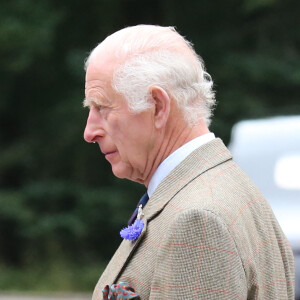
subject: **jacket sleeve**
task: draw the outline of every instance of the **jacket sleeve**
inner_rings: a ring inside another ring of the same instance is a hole
[[[194,209],[180,213],[179,215],[166,231],[158,254],[157,265],[155,269],[151,289],[150,299],[247,299],[247,282],[242,262],[234,241],[229,231],[221,219],[215,214],[206,210],[198,210]]]

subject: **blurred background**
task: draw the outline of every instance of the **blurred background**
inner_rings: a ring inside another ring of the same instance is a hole
[[[240,120],[262,118],[278,115],[300,115],[300,2],[296,0],[196,0],[192,1],[172,0],[58,0],[1,0],[0,19],[0,290],[7,291],[61,292],[66,291],[91,293],[99,275],[121,241],[119,230],[125,225],[144,187],[127,181],[114,178],[109,165],[101,155],[97,146],[85,143],[83,139],[83,132],[88,111],[81,106],[84,95],[84,75],[83,64],[90,51],[108,35],[123,27],[142,23],[175,26],[180,33],[194,43],[197,52],[203,57],[208,71],[214,80],[218,103],[210,130],[229,144],[232,126]]]

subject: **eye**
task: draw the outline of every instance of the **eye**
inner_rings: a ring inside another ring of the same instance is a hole
[[[103,106],[101,105],[97,105],[97,108],[100,112],[103,108]]]

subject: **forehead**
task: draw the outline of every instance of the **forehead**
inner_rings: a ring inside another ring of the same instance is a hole
[[[123,60],[115,54],[115,48],[108,45],[103,45],[99,44],[93,51],[88,60],[88,64],[86,72],[85,93],[86,99],[98,99],[101,103],[106,102],[110,102],[117,96],[111,85],[115,69],[122,64]]]
[[[88,63],[86,75],[86,81],[98,79],[104,81],[111,81],[114,71],[122,62],[121,58],[116,55],[114,47],[105,44],[103,45],[99,44],[93,51],[88,59]]]
[[[96,60],[92,60],[89,65],[86,72],[86,85],[93,84],[101,84],[101,85],[110,83],[113,75],[114,67],[111,62],[105,62],[105,60],[98,61]]]
[[[90,55],[88,59],[87,74],[93,74],[97,73],[97,75],[102,74],[103,76],[112,77],[115,68],[122,62],[120,58],[116,54],[116,48],[111,45],[104,44],[102,43],[95,48]]]
[[[101,97],[103,93],[108,92],[111,87],[111,82],[115,66],[114,62],[106,57],[100,57],[97,55],[92,58],[87,68],[85,82],[85,91],[86,97],[92,97],[94,98],[99,96]]]

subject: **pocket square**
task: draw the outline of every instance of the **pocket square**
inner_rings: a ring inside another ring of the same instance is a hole
[[[127,299],[135,299],[140,300],[140,298],[135,292],[132,286],[129,284],[125,282],[119,282],[118,284],[106,285],[102,291],[104,300],[108,300]]]

